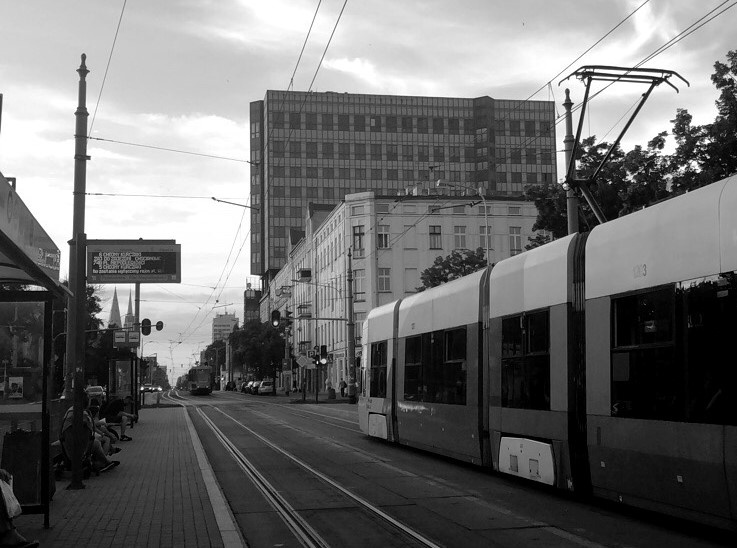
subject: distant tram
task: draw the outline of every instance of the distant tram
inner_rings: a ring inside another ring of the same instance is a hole
[[[188,373],[188,387],[191,395],[207,395],[211,394],[213,381],[212,370],[210,366],[197,366],[190,369]]]
[[[686,194],[507,259],[474,274],[373,309],[366,318],[362,337],[364,362],[359,403],[359,424],[365,434],[489,467],[493,470],[583,494],[596,496],[731,530],[737,528],[737,175]]]

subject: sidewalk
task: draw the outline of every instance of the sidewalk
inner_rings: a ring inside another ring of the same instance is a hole
[[[221,535],[223,510],[219,506],[217,520],[203,475],[208,478],[208,472],[201,469],[191,436],[185,409],[181,407],[143,408],[139,413],[139,423],[127,433],[134,441],[117,443],[123,450],[112,457],[122,464],[111,471],[83,480],[87,488],[80,490],[66,490],[71,478],[69,474],[56,482],[56,492],[51,503],[50,529],[43,529],[43,515],[22,515],[14,520],[18,529],[26,538],[39,540],[42,547],[67,548],[88,547],[92,548],[107,547],[221,547],[241,544],[222,541],[229,538],[227,530]]]

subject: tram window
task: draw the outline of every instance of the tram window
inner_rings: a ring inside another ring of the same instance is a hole
[[[686,382],[688,398],[687,419],[692,422],[737,425],[737,408],[734,404],[737,384],[737,361],[734,349],[734,337],[737,332],[737,278],[732,272],[695,280],[679,284],[686,301],[685,319],[686,345],[684,354],[687,358]]]
[[[550,370],[549,347],[549,312],[548,310],[502,319],[502,407],[537,409],[550,409]]]
[[[457,405],[466,405],[467,329],[463,327],[455,329],[422,334],[405,340],[404,386],[404,400]]]
[[[387,342],[384,341],[376,343],[371,343],[371,350],[370,379],[370,391],[369,396],[376,397],[386,397],[387,363]]]
[[[676,359],[674,331],[676,308],[674,287],[670,286],[648,292],[614,299],[612,303],[613,325],[613,337],[611,381],[611,416],[659,420],[683,420],[685,407],[684,376],[682,360]]]
[[[421,401],[423,398],[421,382],[421,371],[422,365],[421,360],[422,354],[421,350],[422,346],[422,336],[416,336],[405,339],[405,356],[404,379],[404,399],[410,401]]]

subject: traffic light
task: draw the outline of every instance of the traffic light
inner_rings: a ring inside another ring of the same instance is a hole
[[[327,346],[325,345],[321,345],[320,347],[319,364],[324,365],[328,363]]]
[[[155,325],[157,331],[161,331],[162,330],[164,325],[163,322],[164,321],[157,321],[157,323]]]
[[[279,311],[280,310],[273,310],[271,314],[271,322],[272,326],[277,327],[279,327],[281,319],[281,315]]]
[[[293,318],[292,317],[293,313],[291,310],[287,309],[285,309],[285,317],[284,319],[285,323],[289,325],[290,324],[293,322]]]
[[[141,325],[141,333],[146,336],[151,334],[151,323],[150,319],[147,319],[147,318],[142,320]]]

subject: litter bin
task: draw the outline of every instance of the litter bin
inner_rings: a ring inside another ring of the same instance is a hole
[[[351,377],[348,382],[347,389],[347,393],[350,405],[357,403],[357,388],[355,378]]]

